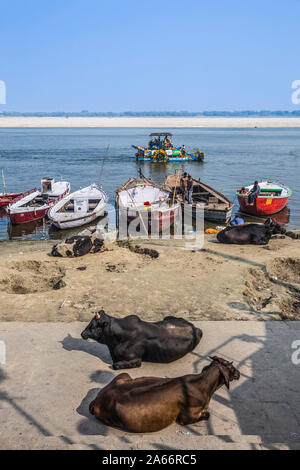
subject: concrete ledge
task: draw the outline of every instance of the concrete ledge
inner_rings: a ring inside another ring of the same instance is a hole
[[[107,348],[96,343],[83,341],[79,336],[86,323],[28,323],[8,322],[0,324],[0,339],[6,344],[6,364],[0,367],[0,448],[37,449],[196,449],[271,449],[275,448],[290,449],[300,448],[300,365],[293,364],[291,358],[294,351],[291,346],[294,340],[300,340],[299,323],[295,322],[195,322],[204,332],[203,338],[196,350],[180,360],[170,364],[157,364],[143,363],[141,368],[127,371],[133,377],[155,375],[170,377],[199,372],[208,362],[208,355],[217,354],[233,361],[241,371],[241,379],[233,384],[230,392],[223,388],[214,395],[210,405],[211,417],[209,421],[185,427],[175,424],[158,433],[137,435],[106,427],[89,414],[88,405],[100,389],[117,374],[111,367],[111,359]]]

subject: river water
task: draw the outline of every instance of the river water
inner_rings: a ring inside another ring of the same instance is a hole
[[[154,164],[149,162],[137,163],[135,157],[135,151],[130,145],[146,145],[149,139],[148,135],[158,129],[134,128],[94,128],[68,129],[56,128],[14,129],[0,129],[0,169],[4,168],[7,190],[12,192],[23,191],[39,185],[41,177],[48,176],[70,181],[72,191],[98,181],[102,161],[107,145],[111,145],[104,167],[101,186],[110,194],[110,201],[113,205],[115,189],[131,177],[137,177],[139,167],[147,177],[152,177],[157,183],[162,183],[166,175],[174,172],[174,163],[165,164],[161,163]],[[205,152],[206,159],[205,163],[195,162],[184,163],[184,170],[235,200],[235,189],[263,178],[278,180],[292,188],[293,192],[286,210],[278,218],[290,228],[300,228],[300,193],[299,189],[300,171],[300,129],[192,129],[167,129],[174,134],[173,141],[176,146],[186,145],[187,151],[199,149]],[[11,227],[5,214],[2,210],[0,220],[0,240],[37,239],[42,237],[42,228],[41,223]],[[49,234],[47,229],[47,236],[58,238],[57,232]],[[236,204],[235,211],[239,208]]]

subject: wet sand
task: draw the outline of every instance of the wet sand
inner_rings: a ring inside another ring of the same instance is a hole
[[[122,317],[131,314],[137,314],[145,320],[159,320],[168,315],[176,315],[192,320],[300,320],[300,241],[287,238],[272,239],[268,246],[243,246],[218,244],[214,235],[206,235],[203,249],[199,251],[188,251],[176,246],[175,242],[164,243],[160,241],[137,243],[142,247],[153,248],[159,255],[156,259],[135,250],[136,243],[131,243],[132,249],[114,244],[108,245],[106,252],[70,259],[49,257],[53,242],[48,241],[28,242],[4,242],[0,244],[0,321],[66,322],[90,320],[94,312],[102,308],[109,314]]]
[[[55,128],[59,127],[68,128],[102,127],[123,128],[223,128],[293,128],[300,127],[300,117],[222,117],[68,117],[0,117],[0,128],[7,128],[11,127],[22,128],[50,128]]]

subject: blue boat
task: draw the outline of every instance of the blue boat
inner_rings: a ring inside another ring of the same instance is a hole
[[[203,152],[199,150],[190,153],[185,150],[185,146],[179,147],[174,147],[171,140],[172,134],[168,132],[160,132],[158,133],[151,133],[150,136],[151,138],[148,144],[148,147],[144,147],[132,145],[137,151],[136,156],[137,161],[147,161],[155,163],[160,162],[166,163],[169,162],[198,161],[203,162],[205,157]]]

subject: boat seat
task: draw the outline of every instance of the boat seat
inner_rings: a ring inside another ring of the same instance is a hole
[[[89,211],[94,210],[97,206],[99,203],[99,201],[95,202],[97,203],[89,203]]]

